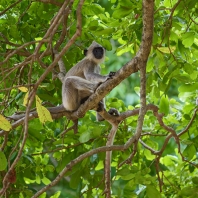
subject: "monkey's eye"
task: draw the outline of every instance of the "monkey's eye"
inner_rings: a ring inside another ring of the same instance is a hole
[[[84,49],[84,56],[86,56],[88,51],[87,49]]]

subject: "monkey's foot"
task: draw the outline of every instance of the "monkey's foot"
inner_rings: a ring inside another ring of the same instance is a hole
[[[118,110],[114,108],[111,108],[108,112],[109,114],[115,116],[119,116],[120,114]]]
[[[110,71],[109,76],[111,79],[114,75],[115,77],[116,72],[111,72]]]

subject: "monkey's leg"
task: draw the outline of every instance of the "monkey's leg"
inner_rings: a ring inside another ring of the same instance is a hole
[[[98,105],[96,117],[97,121],[102,121],[105,119],[98,113],[102,111],[106,108],[105,102],[105,99],[102,99]]]
[[[96,118],[97,118],[97,121],[102,121],[105,119],[98,113],[101,111],[105,110],[106,108],[105,102],[105,98],[101,101],[100,102],[98,106]],[[114,108],[110,108],[112,109],[109,109],[108,113],[111,115],[115,116],[119,116],[120,114],[118,110]]]
[[[64,82],[62,88],[62,98],[63,106],[64,106],[66,110],[71,111],[78,109],[83,99],[87,98],[94,92],[98,85],[98,83],[93,83],[82,78],[74,76],[70,76],[72,77],[67,77]]]
[[[96,83],[87,80],[80,77],[74,76],[70,76],[72,77],[68,77],[67,80],[70,80],[68,81],[72,82],[73,87],[74,87],[78,90],[87,92],[92,93],[95,91],[98,86],[98,82],[94,82]]]
[[[62,86],[62,101],[64,108],[68,111],[72,111],[76,110],[79,106],[80,104],[78,102],[78,91],[75,86],[74,81],[72,78],[66,78]]]

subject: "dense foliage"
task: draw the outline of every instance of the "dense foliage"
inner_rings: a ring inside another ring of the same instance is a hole
[[[124,151],[113,151],[111,168],[112,188],[112,197],[156,198],[161,197],[198,197],[198,122],[196,98],[198,98],[198,2],[194,0],[155,0],[154,27],[152,48],[147,64],[147,104],[151,103],[159,107],[159,112],[164,114],[162,123],[151,111],[147,111],[145,118],[141,137],[131,163],[124,163],[135,150],[131,147]],[[25,113],[28,102],[28,93],[53,60],[50,47],[57,45],[59,51],[65,46],[76,30],[76,13],[79,1],[75,0],[68,11],[68,18],[58,26],[52,38],[45,38],[39,51],[39,56],[42,56],[42,63],[35,55],[35,60],[29,58],[38,46],[52,23],[54,18],[63,4],[63,0],[38,0],[34,1],[24,0],[1,0],[0,11],[0,115],[0,164],[0,188],[3,188],[3,178],[17,156],[20,148],[23,144],[22,140],[24,128],[23,124],[11,129],[9,125],[15,122],[8,117],[14,114]],[[84,117],[79,120],[78,133],[74,135],[73,130],[68,131],[63,137],[59,135],[74,124],[65,117],[61,117],[52,121],[45,111],[48,106],[57,106],[61,104],[61,83],[59,79],[54,77],[59,71],[56,66],[51,73],[47,75],[39,85],[34,102],[31,108],[43,109],[42,115],[29,121],[27,138],[19,160],[8,179],[10,184],[1,195],[8,197],[31,197],[40,189],[49,184],[69,162],[86,152],[105,145],[110,128],[110,124],[106,121],[96,122],[94,110],[88,111]],[[111,71],[116,71],[135,56],[141,43],[142,33],[142,0],[85,0],[82,9],[82,33],[64,55],[63,60],[68,70],[70,68],[83,58],[82,50],[94,40],[103,45],[107,50],[107,56],[101,72],[105,74]],[[58,184],[44,192],[40,197],[104,197],[104,165],[105,153],[101,152],[81,161],[71,169]],[[138,73],[132,75],[115,88],[106,98],[107,108],[114,107],[122,112],[139,108],[139,95],[140,85]],[[138,115],[127,118],[120,124],[113,145],[123,145],[135,132]],[[59,43],[63,30],[66,30],[64,40]],[[169,134],[177,134],[174,138]]]

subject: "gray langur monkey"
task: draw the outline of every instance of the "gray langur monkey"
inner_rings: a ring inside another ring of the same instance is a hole
[[[99,64],[104,61],[105,55],[105,49],[100,45],[94,41],[93,41],[91,45],[85,50],[84,51],[85,58],[84,58],[69,70],[65,75],[62,87],[62,100],[64,108],[68,111],[73,111],[77,110],[80,105],[85,102],[88,98],[97,88],[100,84],[111,78],[115,75],[115,72],[110,72],[109,75],[104,76],[100,74],[100,66]],[[97,120],[100,121],[105,120],[99,114],[98,112],[102,111],[105,107],[105,106],[104,98],[98,105],[97,110]],[[119,113],[116,109],[113,108],[109,110],[110,115],[111,114],[116,116],[120,114]]]

